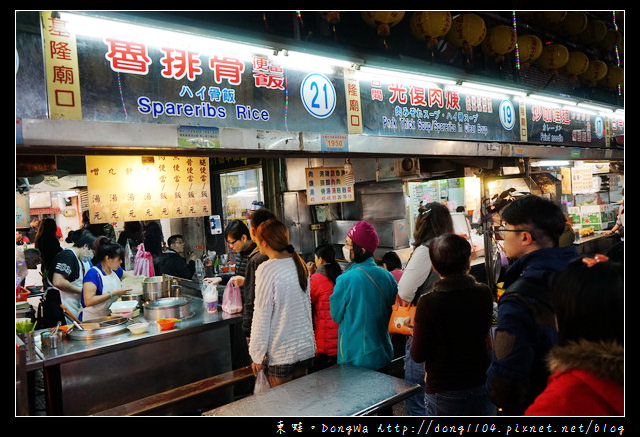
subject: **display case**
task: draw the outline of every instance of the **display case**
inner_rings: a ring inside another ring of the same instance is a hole
[[[223,210],[223,224],[226,225],[230,221],[238,219],[243,220],[247,220],[247,214],[253,209],[264,203],[264,198],[262,174],[261,168],[252,168],[221,174],[220,179]]]

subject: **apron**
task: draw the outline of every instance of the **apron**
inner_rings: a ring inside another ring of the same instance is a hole
[[[60,289],[60,295],[62,304],[74,315],[77,316],[83,308],[80,301],[80,296],[76,293],[71,293]],[[80,274],[78,278],[70,283],[74,286],[79,287],[82,291],[83,285],[83,279],[87,269],[91,268],[91,264],[87,262],[86,263],[77,258],[77,256],[73,250],[69,249],[64,250],[69,250],[75,255],[80,267]]]
[[[85,321],[108,316],[108,309],[113,300],[109,299],[96,305],[85,307],[82,310],[80,320]],[[96,266],[91,267],[97,270],[102,280],[102,291],[99,295],[104,295],[117,290],[121,289],[121,280],[113,270],[109,275],[106,275]]]

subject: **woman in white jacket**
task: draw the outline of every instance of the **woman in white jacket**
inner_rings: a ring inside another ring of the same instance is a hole
[[[433,284],[441,277],[433,270],[430,258],[427,243],[436,237],[448,233],[453,233],[453,224],[450,213],[447,207],[439,203],[434,202],[420,207],[419,214],[416,219],[413,240],[414,249],[398,284],[398,294],[401,299],[415,305],[421,296],[431,291]],[[424,388],[424,363],[417,363],[412,360],[410,354],[412,336],[408,336],[405,347],[404,379],[410,382],[419,384]],[[415,416],[425,416],[424,396],[419,394],[406,399],[405,404],[408,415]]]
[[[276,219],[272,219],[260,224],[254,235],[259,251],[269,258],[258,267],[256,274],[255,302],[249,348],[254,373],[264,370],[272,387],[305,375],[315,355],[315,345],[309,289],[309,277],[306,265],[289,242],[289,231],[283,223]]]

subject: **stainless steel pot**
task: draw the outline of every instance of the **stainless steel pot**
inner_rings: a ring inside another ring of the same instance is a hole
[[[168,297],[168,282],[164,280],[163,276],[155,276],[146,278],[142,281],[143,299],[145,301],[154,301],[164,297]]]
[[[142,293],[138,293],[136,294],[125,294],[120,297],[121,300],[126,301],[137,301],[139,309],[141,307],[144,301],[143,295]]]
[[[143,305],[143,312],[145,320],[158,320],[164,318],[173,318],[184,319],[193,315],[190,308],[191,299],[186,296],[181,297],[167,297],[145,302]]]

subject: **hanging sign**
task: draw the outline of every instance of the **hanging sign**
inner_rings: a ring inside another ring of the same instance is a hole
[[[344,69],[344,76],[346,99],[347,123],[349,134],[362,134],[363,130],[360,90],[360,86],[355,70],[349,69]]]
[[[208,158],[184,156],[179,157],[159,156],[142,157],[138,156],[86,156],[87,179],[90,219],[91,223],[103,223],[108,222],[153,220],[165,218],[178,218],[211,216],[211,200]]]
[[[80,86],[80,77],[78,65],[78,55],[75,35],[70,32],[67,21],[61,19],[55,14],[50,11],[41,11],[41,22],[44,51],[45,68],[47,81],[49,116],[54,119],[82,119],[82,110]]]
[[[520,121],[518,116],[519,106],[509,99],[495,98],[483,93],[464,92],[429,83],[421,83],[415,80],[408,81],[401,78],[393,78],[372,76],[360,80],[360,90],[363,118],[364,134],[373,135],[447,139],[494,141],[518,141],[520,137]]]
[[[311,205],[342,202],[354,201],[355,197],[355,192],[353,183],[348,183],[344,167],[319,167],[315,168],[305,168],[307,192],[307,204]]]
[[[532,143],[586,147],[606,147],[605,121],[604,117],[575,109],[570,109],[549,103],[526,103],[527,117],[527,129],[528,141]]]
[[[186,130],[187,126],[314,132],[337,134],[347,134],[344,83],[341,72],[327,74],[313,71],[313,65],[306,72],[303,67],[285,68],[281,57],[247,46],[244,52],[224,46],[224,42],[192,35],[141,27],[122,23],[118,27],[109,25],[110,21],[92,19],[101,25],[100,33],[91,31],[99,26],[87,26],[77,34],[82,91],[84,98],[83,118],[87,120],[141,123],[176,124]],[[206,139],[204,147],[218,147],[218,139],[209,137],[210,132],[191,132],[183,139],[186,146],[191,147]],[[89,19],[66,13],[70,20]]]

